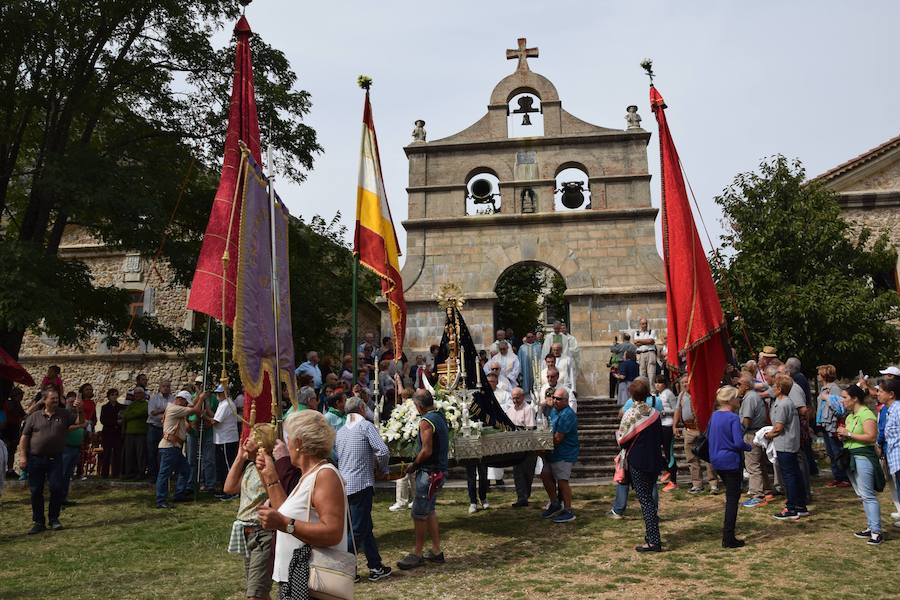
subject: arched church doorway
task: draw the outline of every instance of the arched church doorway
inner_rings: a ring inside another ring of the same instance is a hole
[[[557,319],[568,323],[569,306],[564,294],[566,290],[565,280],[559,272],[543,263],[530,261],[518,263],[506,269],[497,280],[494,290],[497,298],[494,307],[494,332],[501,328],[513,330],[514,340],[519,340],[529,331],[546,330]]]

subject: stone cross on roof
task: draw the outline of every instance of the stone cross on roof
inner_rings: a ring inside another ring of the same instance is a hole
[[[526,38],[518,38],[518,47],[515,49],[506,49],[506,58],[509,60],[518,58],[517,71],[530,71],[527,60],[528,57],[539,57],[539,52],[538,48],[527,48]]]

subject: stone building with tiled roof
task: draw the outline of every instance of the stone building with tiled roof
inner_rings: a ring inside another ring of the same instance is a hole
[[[876,147],[825,172],[813,179],[838,194],[838,200],[845,218],[852,224],[867,227],[877,234],[886,233],[894,246],[900,248],[900,134]],[[900,286],[900,263],[899,261],[894,283]]]

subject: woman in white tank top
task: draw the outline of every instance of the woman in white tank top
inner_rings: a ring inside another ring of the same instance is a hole
[[[336,468],[328,462],[336,434],[318,411],[307,410],[292,414],[285,420],[284,425],[291,461],[304,474],[296,486],[288,495],[281,485],[271,456],[260,450],[257,460],[257,467],[269,495],[269,505],[259,508],[260,521],[264,528],[277,531],[276,552],[273,571],[273,580],[282,583],[288,581],[290,563],[294,550],[305,544],[319,549],[347,550],[347,521],[344,484]]]

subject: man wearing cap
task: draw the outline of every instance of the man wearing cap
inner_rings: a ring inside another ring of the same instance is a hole
[[[756,378],[757,383],[763,384],[767,390],[769,384],[767,382],[765,378],[765,370],[769,363],[773,359],[777,359],[777,349],[771,346],[764,346],[758,356]]]
[[[886,380],[892,379],[896,379],[900,378],[900,369],[896,366],[890,366],[885,369],[878,372],[885,377]]]
[[[233,401],[229,398],[223,385],[219,384],[214,391],[216,395],[218,404],[213,419],[213,435],[216,452],[216,484],[219,489],[223,486],[228,472],[237,455],[239,437],[238,426],[238,413]],[[236,496],[229,495],[222,492],[215,496],[222,500],[229,500]]]
[[[188,416],[202,413],[205,402],[205,393],[190,407],[191,394],[186,391],[179,391],[172,403],[168,404],[164,412],[163,423],[163,437],[159,444],[160,463],[156,483],[156,507],[162,509],[174,508],[167,502],[169,479],[173,474],[177,475],[174,502],[189,501],[190,477],[190,468],[182,450],[187,438]]]

